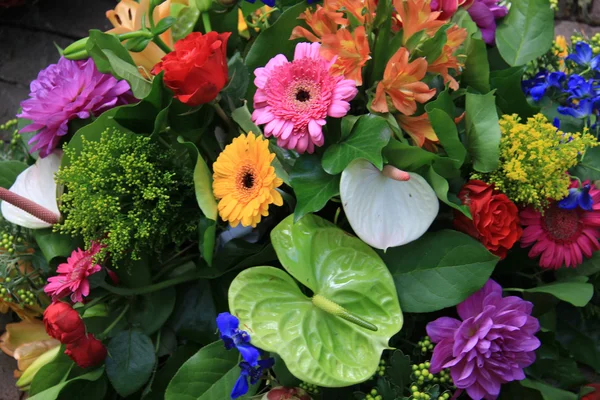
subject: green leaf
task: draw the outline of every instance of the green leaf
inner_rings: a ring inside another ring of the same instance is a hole
[[[195,2],[192,1],[190,6],[185,8],[181,9],[177,17],[177,21],[172,28],[172,33],[174,42],[175,42],[185,37],[192,32],[200,16],[200,12],[196,6],[195,8]]]
[[[584,307],[592,298],[594,289],[592,284],[584,282],[588,279],[584,278],[583,282],[579,281],[563,282],[557,282],[524,290],[525,292],[534,293],[545,293],[550,294],[577,307]]]
[[[57,400],[71,400],[75,399],[96,400],[105,400],[105,396],[108,388],[107,379],[103,376],[99,379],[94,381],[80,380],[69,383],[61,392]]]
[[[447,157],[443,157],[418,147],[392,139],[388,145],[384,149],[383,153],[390,164],[402,170],[409,171],[417,171],[423,167],[428,166],[433,166],[437,172],[448,178],[460,176],[460,171],[456,166],[456,161]]]
[[[45,258],[48,263],[56,257],[69,257],[73,251],[77,248],[80,242],[72,237],[64,234],[53,232],[51,227],[46,229],[38,229],[33,231],[33,235]]]
[[[566,303],[559,303],[556,307],[557,319],[555,336],[557,341],[566,349],[573,358],[579,362],[587,365],[592,368],[598,373],[600,373],[600,320],[597,318],[585,318],[582,314],[582,310],[574,307]]]
[[[411,360],[408,355],[404,355],[401,350],[395,350],[392,355],[390,360],[392,364],[386,368],[386,372],[390,379],[392,383],[396,386],[400,388],[404,388],[410,381],[410,376],[412,371],[411,366]]]
[[[598,146],[593,148],[587,149],[583,158],[575,167],[570,170],[571,174],[577,177],[582,180],[600,180],[600,146]]]
[[[296,195],[297,203],[294,213],[295,222],[308,213],[319,211],[323,208],[332,197],[339,194],[339,189],[340,175],[330,175],[323,170],[320,159],[317,155],[302,155],[296,162],[291,174],[291,185]]]
[[[157,372],[151,386],[151,393],[144,399],[151,400],[164,400],[164,394],[169,383],[183,364],[198,351],[199,346],[191,343],[189,343],[180,347],[170,356],[163,367],[157,371]]]
[[[260,33],[250,48],[246,56],[245,61],[248,70],[253,71],[257,68],[265,66],[269,60],[279,54],[283,54],[291,60],[295,47],[299,40],[288,40],[294,27],[304,25],[297,19],[301,13],[303,13],[307,7],[307,3],[303,1],[284,11],[282,15],[276,20],[274,24]],[[253,83],[249,85],[246,99],[253,99],[256,87]]]
[[[512,68],[491,72],[491,78],[492,88],[496,90],[496,101],[499,108],[506,114],[518,114],[521,118],[525,120],[530,117],[539,112],[539,108],[534,107],[529,104],[521,87],[521,83],[525,67],[512,67]]]
[[[95,381],[101,378],[104,372],[104,366],[72,379],[63,382],[51,387],[28,398],[28,400],[53,400],[57,399],[64,387],[70,383],[80,380]]]
[[[172,313],[175,305],[176,295],[176,291],[172,286],[159,291],[149,294],[136,297],[133,302],[129,312],[129,321],[132,326],[139,329],[148,336],[159,330]]]
[[[215,307],[213,294],[209,280],[201,279],[196,282],[184,285],[178,287],[176,305],[173,313],[167,324],[177,335],[198,343],[208,343],[217,339],[216,330],[217,332],[216,322],[217,312]]]
[[[417,240],[404,246],[389,249],[386,253],[379,253],[388,267],[393,277],[403,310],[417,313],[430,312],[454,306],[482,287],[488,280],[499,258],[489,253],[481,243],[467,235],[453,230],[443,230],[436,232],[429,232]]]
[[[481,93],[486,93],[490,91],[490,72],[487,54],[487,48],[485,43],[483,40],[475,38],[471,38],[469,47],[467,49],[467,57],[465,61],[464,70],[461,75],[461,82],[462,86],[471,87]]]
[[[32,380],[30,388],[28,392],[29,396],[33,396],[63,382],[67,377],[71,369],[75,364],[62,350],[52,361],[42,367],[35,375]]]
[[[229,399],[231,392],[240,373],[238,362],[239,352],[225,350],[223,342],[219,340],[210,344],[203,348],[182,365],[168,386],[165,395],[165,400],[222,400]],[[254,391],[252,390],[240,399],[248,399]]]
[[[536,390],[540,392],[544,400],[577,400],[577,395],[573,393],[563,390],[555,388],[544,383],[540,381],[535,381],[531,379],[525,379],[519,382],[524,387]]]
[[[333,175],[341,173],[352,161],[358,158],[363,158],[374,164],[380,171],[383,167],[382,149],[386,146],[390,139],[392,134],[391,129],[384,118],[369,114],[360,117],[349,132],[342,131],[342,137],[340,142],[327,148],[323,156],[322,162],[323,168],[328,173]]]
[[[274,267],[256,267],[245,270],[236,277],[229,289],[229,309],[252,334],[252,343],[261,349],[279,354],[292,374],[299,379],[321,386],[340,387],[364,381],[373,375],[377,369],[382,351],[387,348],[389,338],[400,330],[403,320],[392,279],[382,261],[368,245],[325,220],[313,215],[307,215],[294,224],[293,215],[282,221],[271,233],[271,239],[281,263],[289,274]],[[356,318],[354,323],[325,311],[324,298],[343,307]],[[294,278],[316,294],[312,299],[303,295]],[[372,324],[377,330],[367,329]]]
[[[13,185],[18,175],[22,172],[27,168],[27,164],[17,161],[0,161],[0,187],[8,189]]]
[[[125,61],[116,55],[110,50],[103,50],[111,66],[113,75],[119,79],[123,79],[128,82],[135,97],[142,99],[146,97],[151,91],[151,83],[144,79],[140,74],[136,66]]]
[[[498,167],[499,159],[499,148],[501,133],[499,125],[494,94],[492,91],[484,95],[469,93],[466,94],[466,108],[465,112],[467,148],[473,160],[473,166],[476,171],[483,172],[492,172]]]
[[[446,112],[432,107],[427,112],[430,122],[441,144],[450,158],[457,161],[456,165],[457,169],[461,167],[465,159],[467,152],[459,137],[457,128],[453,118]]]
[[[550,7],[549,0],[516,0],[511,3],[509,14],[500,22],[496,31],[496,45],[503,59],[511,66],[521,66],[543,55],[551,48],[554,37],[554,12]]]
[[[243,106],[236,109],[232,112],[232,118],[239,126],[245,133],[252,132],[256,134],[262,134],[262,131],[252,120],[251,114],[248,108],[247,101]]]
[[[274,372],[278,383],[283,386],[288,387],[297,387],[303,382],[294,376],[289,370],[285,364],[284,360],[277,354],[273,353],[275,363],[273,367]]]
[[[250,73],[243,60],[239,52],[237,53],[228,60],[228,73],[229,79],[226,87],[221,91],[221,95],[228,96],[235,105],[244,101],[244,97],[247,91],[250,80]]]
[[[448,181],[443,177],[437,173],[433,166],[430,166],[423,175],[423,176],[434,190],[439,200],[451,207],[461,212],[465,215],[471,218],[470,210],[468,206],[462,204],[456,195],[449,192],[450,189]]]
[[[443,48],[447,41],[446,30],[450,27],[449,23],[439,28],[436,32],[434,36],[426,39],[423,43],[418,46],[415,53],[415,57],[425,57],[428,63],[432,63],[441,55]]]
[[[153,345],[149,337],[136,330],[128,330],[120,333],[109,342],[107,349],[109,355],[106,360],[106,369],[107,375],[113,387],[121,396],[126,397],[134,393],[138,390],[143,387],[150,377],[155,364],[156,358]]]
[[[575,268],[562,268],[556,271],[557,278],[561,280],[568,280],[574,277],[579,276],[590,276],[600,272],[600,252],[594,252],[591,258],[587,259],[584,259],[583,263]]]

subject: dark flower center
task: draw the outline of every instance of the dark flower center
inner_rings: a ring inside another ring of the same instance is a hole
[[[543,220],[543,225],[545,229],[554,239],[559,240],[571,241],[577,236],[580,231],[581,226],[579,213],[577,209],[569,210],[559,208],[555,205],[546,210]]]
[[[296,100],[301,102],[305,102],[310,100],[311,97],[309,92],[303,89],[300,89],[296,94]]]
[[[254,183],[254,176],[252,173],[248,172],[247,172],[243,175],[242,182],[244,187],[248,189],[250,189],[253,187]]]

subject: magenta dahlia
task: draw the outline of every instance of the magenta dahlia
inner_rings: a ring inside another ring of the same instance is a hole
[[[271,59],[264,68],[257,68],[254,73],[256,77],[254,81],[257,91],[254,97],[254,111],[251,117],[256,124],[265,125],[264,131],[265,137],[276,136],[278,146],[302,153],[313,153],[315,146],[321,146],[325,143],[322,128],[325,124],[327,116],[338,118],[345,116],[350,108],[349,102],[357,95],[356,82],[335,74],[330,70],[336,59],[328,61],[320,56],[320,43],[299,43],[295,49],[294,60],[290,62],[284,55],[280,54]]]
[[[520,246],[525,247],[533,246],[529,252],[529,257],[534,258],[540,256],[539,265],[544,268],[558,269],[563,266],[570,267],[575,267],[583,262],[583,256],[590,257],[594,251],[600,250],[600,244],[598,240],[600,236],[600,192],[589,180],[580,184],[577,180],[573,180],[570,186],[570,195],[562,201],[553,203],[542,213],[532,208],[526,208],[520,212],[520,220],[524,228]],[[570,206],[570,202],[574,202],[575,206]],[[584,204],[583,208],[578,203]]]
[[[488,399],[496,399],[500,392],[501,384],[526,378],[523,369],[535,361],[535,350],[541,345],[535,334],[540,328],[538,319],[531,316],[533,304],[518,297],[511,296],[503,298],[501,285],[489,279],[485,286],[457,306],[458,314],[462,320],[446,317],[442,317],[428,324],[426,328],[429,336],[436,345],[433,352],[430,371],[435,374],[445,368],[449,368],[453,381],[457,388],[464,389],[473,400]]]
[[[126,81],[119,81],[111,75],[100,73],[91,58],[85,61],[73,61],[61,57],[57,64],[52,64],[38,74],[37,79],[31,82],[29,98],[21,103],[22,112],[17,117],[31,120],[33,122],[21,129],[22,133],[39,131],[31,139],[28,144],[34,144],[32,151],[39,150],[40,157],[46,157],[57,147],[61,138],[67,134],[69,121],[76,119],[83,119],[98,115],[106,110],[122,104],[126,104],[135,100],[131,93],[129,85]]]

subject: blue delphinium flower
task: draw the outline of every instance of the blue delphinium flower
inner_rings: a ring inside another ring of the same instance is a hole
[[[597,70],[600,65],[600,55],[594,57],[592,49],[588,43],[582,42],[578,42],[575,47],[575,52],[570,54],[566,58],[566,60],[570,60],[574,62],[579,65],[585,66],[593,70]]]
[[[261,0],[262,3],[270,7],[274,7],[275,5],[275,0]],[[256,0],[245,0],[248,2],[252,4],[254,4]]]
[[[226,349],[229,350],[235,347],[241,354],[243,359],[251,366],[256,366],[260,355],[259,350],[250,344],[250,335],[245,331],[239,329],[239,319],[229,313],[222,313],[217,316],[216,322],[220,333],[220,337],[223,341]]]
[[[567,197],[559,201],[558,206],[563,209],[572,210],[578,207],[582,209],[587,211],[591,211],[594,203],[592,198],[589,193],[590,189],[590,184],[586,184],[581,188],[573,188],[569,189],[569,193]]]
[[[587,80],[579,75],[575,74],[570,76],[568,80],[566,92],[570,95],[567,101],[571,101],[575,99],[579,100],[585,98],[592,98],[596,97],[600,94],[598,90],[599,88],[598,84],[592,79]]]
[[[541,98],[545,95],[548,88],[553,87],[560,89],[562,89],[562,83],[565,81],[566,77],[565,73],[561,72],[552,72],[545,75],[543,79],[536,79],[533,85],[528,92],[536,102],[541,100]]]
[[[238,365],[241,368],[240,375],[236,382],[231,394],[231,398],[235,399],[242,396],[248,392],[249,388],[249,384],[253,385],[257,383],[262,375],[264,370],[271,368],[274,364],[274,358],[267,358],[269,359],[259,360],[257,366],[252,366],[246,362],[242,362]],[[248,382],[249,378],[250,382]]]
[[[594,108],[596,101],[592,99],[587,98],[581,100],[576,104],[568,106],[561,106],[557,107],[558,113],[565,115],[569,115],[575,118],[589,118],[593,113]]]

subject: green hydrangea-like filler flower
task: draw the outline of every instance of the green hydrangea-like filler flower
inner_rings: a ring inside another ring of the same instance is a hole
[[[114,261],[129,258],[136,261],[145,252],[162,250],[166,245],[183,241],[195,231],[199,213],[194,199],[192,170],[173,163],[181,161],[181,157],[175,157],[172,150],[166,151],[148,137],[108,129],[102,133],[99,141],[89,141],[82,136],[82,148],[79,155],[75,149],[67,147],[64,155],[71,160],[70,165],[62,166],[57,174],[57,183],[65,185],[65,192],[61,197],[61,211],[65,217],[62,225],[57,226],[57,230],[63,233],[82,236],[86,242],[95,241],[105,245],[103,251],[110,254]]]

